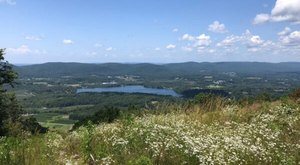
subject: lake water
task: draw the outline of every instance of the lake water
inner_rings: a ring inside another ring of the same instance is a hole
[[[181,95],[175,92],[174,90],[170,89],[165,89],[151,88],[147,88],[143,86],[139,85],[132,85],[128,86],[113,87],[105,88],[85,88],[77,89],[77,93],[85,93],[89,92],[98,93],[110,92],[115,93],[115,92],[120,93],[138,93],[149,94],[164,95],[168,95],[176,97],[180,97]]]

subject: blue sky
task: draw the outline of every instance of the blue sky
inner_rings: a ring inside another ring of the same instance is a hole
[[[192,61],[202,62],[207,61],[213,62],[218,61],[262,61],[269,62],[300,61],[300,0],[228,0],[224,1],[218,0],[136,0],[42,0],[0,0],[0,16],[2,24],[0,28],[0,48],[6,48],[6,59],[13,63],[75,62],[101,63],[106,62],[141,62],[164,63]]]

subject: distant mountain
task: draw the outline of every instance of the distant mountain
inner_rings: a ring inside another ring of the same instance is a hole
[[[174,70],[178,70],[188,72],[203,70],[214,72],[227,72],[246,73],[258,73],[279,72],[300,72],[300,63],[274,63],[252,62],[227,62],[205,63],[201,63],[190,62],[186,63],[168,64],[166,66],[171,69]]]
[[[257,74],[255,75],[264,74],[277,73],[294,72],[300,73],[300,63],[295,62],[275,63],[251,62],[222,62],[212,63],[206,62],[202,63],[190,62],[185,62],[187,63],[158,64],[143,63],[133,64],[107,63],[103,64],[69,63],[49,63],[32,65],[20,66],[14,66],[20,76],[31,77],[51,77],[70,76],[75,76],[106,75],[134,75],[148,77],[146,76],[155,77],[165,77],[185,75],[197,75],[205,71],[206,73],[225,72],[234,72],[242,74]]]
[[[18,66],[15,68],[19,74],[19,75],[24,76],[44,77],[45,76],[56,77],[69,75],[76,76],[99,75],[124,75],[124,74],[144,76],[151,75],[154,73],[158,73],[160,75],[169,74],[171,71],[163,65],[146,64],[119,64],[115,63],[95,64],[73,63],[44,63],[46,64],[41,64],[26,66]]]
[[[12,65],[19,66],[23,66],[32,65],[34,64],[27,64],[17,63],[19,64],[14,64]]]

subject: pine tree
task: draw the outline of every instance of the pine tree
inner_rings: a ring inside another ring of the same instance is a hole
[[[12,86],[13,88],[13,84],[17,76],[16,72],[14,72],[12,66],[8,62],[4,60],[5,49],[0,49],[0,136],[6,135],[7,131],[7,130],[4,125],[4,122],[9,119],[13,122],[17,120],[20,115],[21,111],[21,109],[16,100],[16,96],[12,93],[8,93],[6,89],[4,89],[4,85]]]
[[[8,92],[5,88],[10,87],[8,86],[14,87],[15,80],[17,77],[17,73],[13,70],[13,66],[11,65],[4,59],[5,49],[0,49],[0,136],[4,136],[9,134],[13,131],[18,133],[18,130],[11,130],[12,129],[10,128],[15,128],[15,126],[20,126],[19,130],[20,129],[22,129],[28,131],[32,133],[45,133],[48,129],[43,127],[36,121],[36,119],[32,117],[28,118],[23,118],[22,115],[22,109],[18,102],[14,93]]]

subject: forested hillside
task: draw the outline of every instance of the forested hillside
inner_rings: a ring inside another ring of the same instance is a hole
[[[158,77],[169,77],[181,75],[196,75],[205,71],[210,73],[219,72],[234,72],[242,74],[253,74],[257,75],[292,72],[300,73],[300,63],[295,62],[283,63],[270,63],[248,62],[230,62],[208,63],[204,63],[189,62],[185,63],[163,64],[158,65],[158,64],[143,63],[139,64],[125,64],[115,63],[95,64],[73,63],[49,63],[32,65],[22,66],[15,67],[21,76],[25,76],[42,77],[46,75],[52,77],[56,77],[68,75],[78,76],[95,75],[122,75],[126,74],[131,75],[145,76]]]

